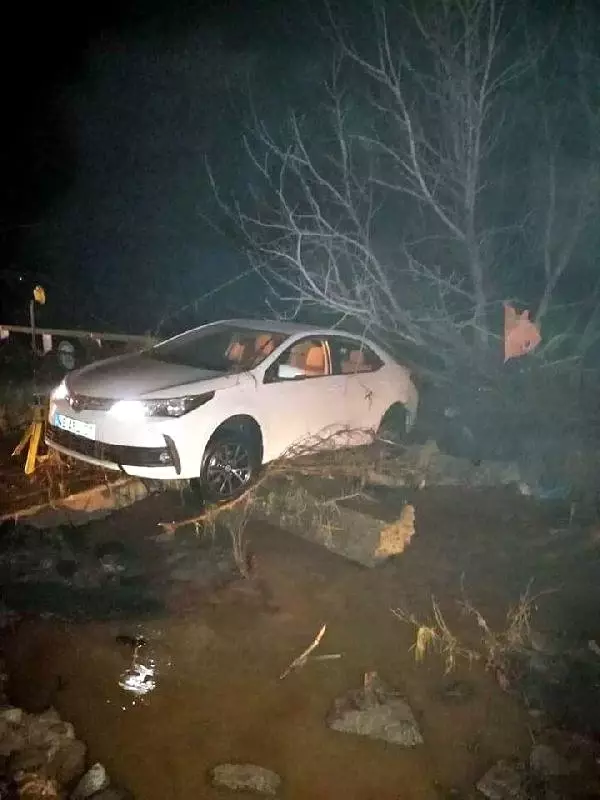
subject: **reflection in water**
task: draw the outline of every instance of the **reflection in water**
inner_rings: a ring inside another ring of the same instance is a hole
[[[143,697],[156,689],[159,672],[159,661],[156,655],[148,645],[147,640],[141,636],[131,637],[133,649],[131,664],[120,676],[118,684],[121,689],[138,697]],[[171,666],[171,661],[163,659],[160,671]],[[129,637],[116,637],[122,640]]]

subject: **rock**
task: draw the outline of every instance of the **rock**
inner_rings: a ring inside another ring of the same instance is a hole
[[[328,726],[333,730],[361,735],[407,747],[415,746],[423,743],[423,739],[411,709],[398,693],[388,689],[375,672],[365,673],[363,689],[351,690],[335,701],[334,706],[327,719]]]
[[[62,722],[61,718],[57,710],[52,707],[50,707],[36,717],[41,723],[45,723],[51,725]]]
[[[87,749],[85,744],[78,740],[74,739],[72,740],[65,740],[62,744],[52,756],[48,764],[48,773],[56,779],[60,785],[69,786],[80,780],[85,771],[86,755]]]
[[[562,756],[552,747],[546,744],[538,744],[532,750],[530,756],[530,766],[533,772],[544,778],[554,777],[567,775],[572,771],[568,760]]]
[[[8,706],[0,710],[0,720],[3,720],[14,725],[18,725],[22,724],[24,717],[24,713],[22,709],[12,706]]]
[[[490,800],[526,800],[527,796],[524,785],[524,777],[522,769],[519,765],[510,764],[504,761],[498,761],[483,777],[477,784],[476,788]]]
[[[25,731],[21,728],[16,728],[8,726],[4,732],[0,737],[0,756],[9,756],[14,752],[24,747],[26,743]]]
[[[14,752],[9,761],[9,773],[13,776],[19,772],[34,773],[44,774],[48,763],[48,753],[47,749],[42,747],[29,745],[24,748]]]
[[[214,786],[239,791],[249,791],[268,796],[276,796],[282,782],[278,774],[268,769],[251,764],[241,764],[225,763],[217,766],[211,770],[211,781]]]
[[[86,800],[102,790],[108,788],[110,781],[105,769],[102,764],[96,763],[85,773],[70,796],[70,800]]]
[[[26,735],[29,742],[39,746],[47,746],[52,749],[57,749],[66,740],[73,740],[75,737],[74,729],[71,723],[60,721],[52,721],[52,718],[45,718],[42,716],[30,716],[26,728]]]

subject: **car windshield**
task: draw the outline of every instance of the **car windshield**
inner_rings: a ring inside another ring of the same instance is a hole
[[[153,347],[147,354],[153,358],[165,362],[225,373],[241,372],[254,368],[276,349],[288,336],[280,332],[272,332],[256,329],[229,326],[212,328],[205,331],[194,331]]]

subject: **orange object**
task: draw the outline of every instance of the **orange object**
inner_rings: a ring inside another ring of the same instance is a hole
[[[530,320],[528,309],[520,313],[512,306],[505,304],[504,309],[505,314],[504,337],[504,362],[512,358],[520,357],[534,350],[541,343],[541,333],[539,325]]]

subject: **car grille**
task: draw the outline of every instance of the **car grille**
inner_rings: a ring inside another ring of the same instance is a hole
[[[160,448],[141,447],[114,445],[88,439],[48,424],[46,428],[46,442],[50,445],[54,444],[78,454],[120,466],[158,467],[171,466],[173,462],[170,452],[166,447]]]
[[[81,394],[71,393],[66,399],[72,409],[76,411],[107,411],[115,403],[115,399],[93,397]]]

